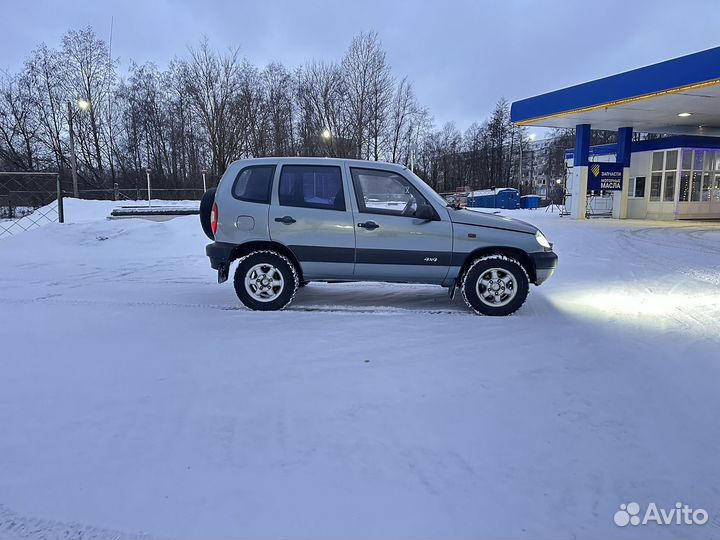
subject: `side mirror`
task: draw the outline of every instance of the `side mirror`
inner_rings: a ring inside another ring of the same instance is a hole
[[[414,218],[423,220],[428,221],[435,219],[436,215],[434,210],[432,206],[428,204],[419,204],[414,214]]]

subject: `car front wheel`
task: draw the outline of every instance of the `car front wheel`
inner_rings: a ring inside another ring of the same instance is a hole
[[[245,306],[253,310],[271,311],[284,309],[292,300],[298,287],[299,279],[294,266],[291,261],[284,256],[276,252],[263,250],[253,252],[241,258],[234,274],[234,286],[237,296]]]
[[[529,279],[523,266],[515,259],[502,255],[491,255],[476,259],[463,276],[461,287],[461,291],[466,304],[478,314],[494,316],[500,316],[512,314],[520,308],[526,300],[529,290]]]

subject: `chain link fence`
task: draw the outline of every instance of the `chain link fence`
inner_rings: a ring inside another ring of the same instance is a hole
[[[79,195],[81,199],[107,200],[126,201],[147,201],[148,189],[146,188],[131,188],[105,189],[79,189]],[[200,200],[204,192],[201,188],[153,188],[151,190],[151,195],[152,199],[172,201],[181,200]]]
[[[63,199],[59,176],[57,173],[26,172],[0,172],[0,239],[53,222],[64,222]]]

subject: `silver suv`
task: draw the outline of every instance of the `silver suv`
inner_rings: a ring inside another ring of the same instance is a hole
[[[292,300],[298,288],[308,282],[375,281],[437,284],[448,288],[451,298],[459,287],[466,304],[478,314],[509,315],[524,303],[531,283],[539,285],[551,276],[558,262],[551,245],[537,228],[520,220],[453,207],[406,167],[382,162],[321,158],[265,158],[234,161],[227,169],[216,190],[207,191],[201,203],[201,222],[207,235],[215,241],[205,248],[213,269],[217,269],[219,284],[227,280],[232,261],[238,261],[234,276],[235,291],[244,305],[254,310],[277,310],[285,308]]]

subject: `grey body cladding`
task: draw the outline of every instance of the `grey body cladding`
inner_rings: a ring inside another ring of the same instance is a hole
[[[300,262],[326,262],[368,264],[426,265],[437,266],[450,266],[453,256],[452,252],[434,252],[411,250],[383,249],[361,249],[309,246],[288,246]]]

